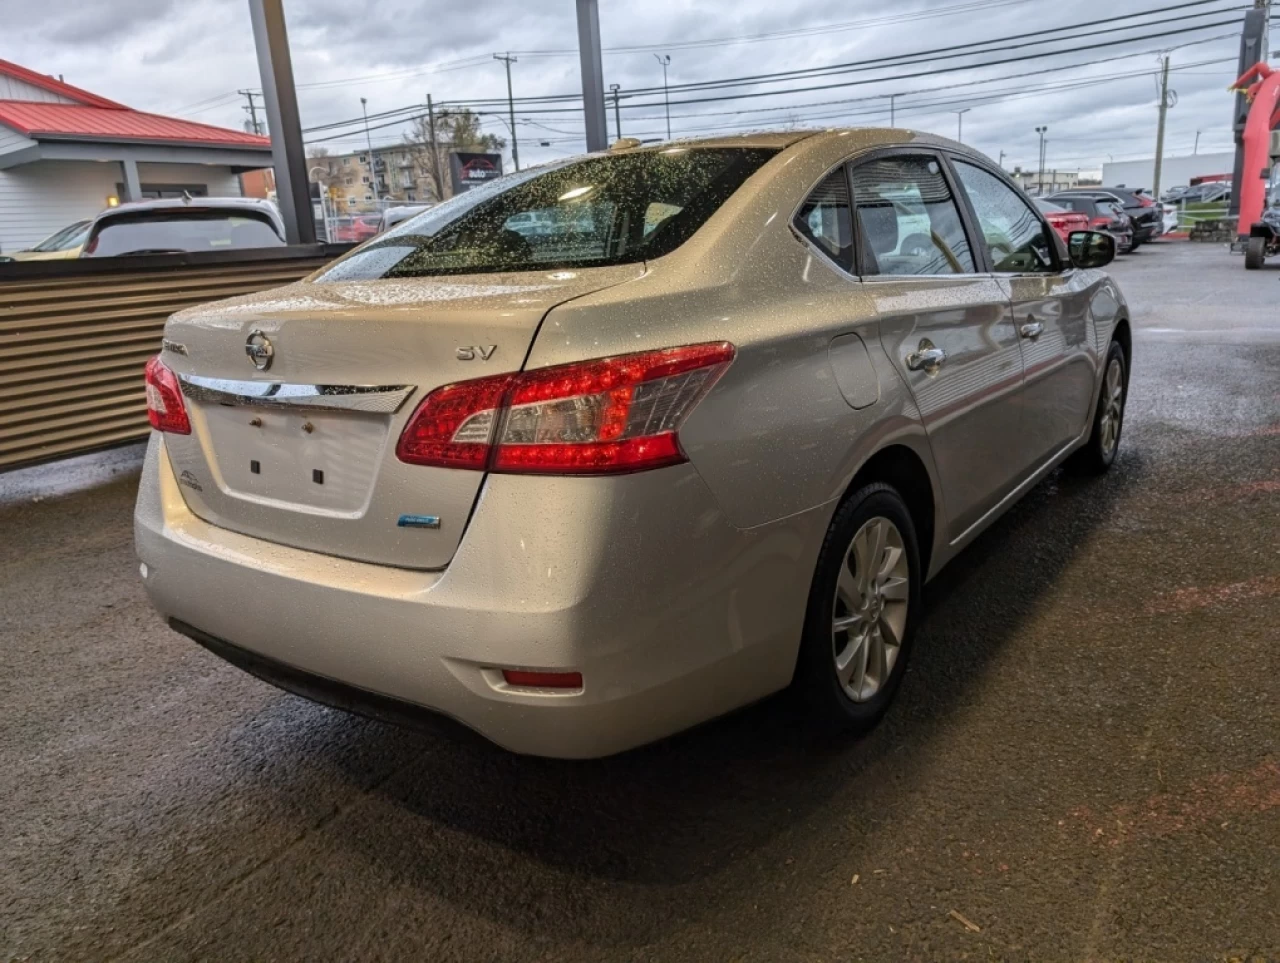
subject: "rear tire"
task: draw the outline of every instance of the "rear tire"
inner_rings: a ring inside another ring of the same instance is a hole
[[[1249,237],[1245,253],[1245,267],[1249,270],[1258,270],[1263,268],[1266,256],[1267,239],[1263,237]]]
[[[877,723],[892,702],[906,669],[920,607],[920,589],[923,578],[915,525],[903,498],[893,487],[875,482],[849,495],[836,511],[823,544],[811,588],[792,693],[820,726],[834,732],[865,731]]]
[[[1072,455],[1067,465],[1079,474],[1098,475],[1108,470],[1114,462],[1118,449],[1122,429],[1128,382],[1126,356],[1119,342],[1112,341],[1105,360],[1102,381],[1095,409],[1091,434],[1086,444]]]

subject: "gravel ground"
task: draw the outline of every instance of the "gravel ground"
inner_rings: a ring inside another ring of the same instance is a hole
[[[527,961],[1181,960],[1280,959],[1280,281],[1280,270],[1252,273],[1219,249],[1171,242],[1149,246],[1114,267],[1135,308],[1135,369],[1122,454],[1113,473],[1093,483],[1052,476],[929,587],[923,631],[898,703],[880,728],[860,741],[818,742],[774,700],[648,749],[596,763],[562,763],[514,757],[443,724],[437,734],[412,734],[315,706],[252,680],[166,628],[144,602],[131,549],[131,511],[141,454],[136,447],[0,477],[0,960],[332,960]]]

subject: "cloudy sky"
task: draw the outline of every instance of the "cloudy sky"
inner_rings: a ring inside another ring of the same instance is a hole
[[[1249,0],[1077,0],[1069,5],[1040,0],[853,0],[840,4],[810,0],[648,0],[644,3],[600,0],[605,83],[621,85],[623,135],[663,137],[662,69],[654,53],[670,55],[672,131],[677,135],[774,126],[887,125],[890,93],[896,93],[897,124],[956,136],[958,110],[963,110],[963,140],[1012,166],[1036,167],[1038,125],[1048,125],[1047,168],[1096,170],[1105,160],[1150,157],[1155,143],[1157,55],[1170,50],[1178,104],[1169,113],[1167,153],[1190,154],[1199,131],[1199,152],[1230,149],[1228,84],[1234,79],[1240,17]],[[506,96],[505,73],[492,53],[511,50],[517,98],[580,92],[574,0],[285,0],[303,126],[312,128],[360,117],[362,96],[373,115],[435,101],[467,102]],[[241,89],[260,86],[246,0],[0,0],[0,56],[142,109],[240,128],[245,118]],[[525,164],[582,151],[582,115],[570,104],[517,105],[517,131]],[[915,61],[695,91],[676,86],[919,54]],[[364,145],[362,125],[306,134],[336,152]],[[396,118],[371,120],[374,145],[401,141],[408,126]],[[988,41],[981,46],[941,60],[938,49]],[[485,129],[507,136],[498,117],[484,117]],[[1090,24],[1127,14],[1147,14],[1112,23]]]

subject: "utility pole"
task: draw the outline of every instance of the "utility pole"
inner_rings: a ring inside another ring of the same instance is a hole
[[[889,94],[890,104],[890,109],[891,113],[890,124],[891,128],[896,127],[895,116],[896,111],[895,110],[897,94]]]
[[[377,181],[376,162],[372,146],[367,111],[367,101],[366,97],[360,97],[361,101],[365,127],[368,152],[370,175],[370,185],[375,205],[379,199]]]
[[[1198,155],[1198,142],[1200,138],[1202,131],[1198,130],[1195,133],[1195,140],[1193,150],[1193,155]]]
[[[250,89],[242,89],[237,92],[246,97],[248,102],[247,106],[243,108],[250,116],[250,122],[253,134],[263,135],[262,127],[258,118],[257,110],[258,106],[255,98],[259,98],[263,95],[257,91]]]
[[[428,120],[428,129],[430,141],[430,152],[432,169],[437,202],[443,201],[445,197],[445,188],[440,160],[440,156],[436,132],[435,115],[432,96],[429,92],[427,96]]]
[[[999,155],[998,165],[1003,171],[1003,159],[1005,155],[1006,151],[1000,150]]]
[[[671,55],[659,55],[655,53],[654,55],[663,68],[664,107],[666,119],[666,125],[667,141],[672,138],[669,103],[667,73],[668,68],[671,62]]]
[[[512,159],[514,168],[518,173],[520,169],[517,138],[514,113],[514,104],[512,90],[511,65],[519,59],[508,53],[504,55],[495,53],[493,56],[495,60],[503,61],[506,69],[506,77],[508,90],[509,124],[512,143]]]
[[[602,60],[599,21],[598,0],[576,0],[576,10],[584,108],[584,116],[587,151],[592,152],[604,150],[607,146],[607,118],[604,95]]]
[[[1162,166],[1167,110],[1172,105],[1170,95],[1173,94],[1173,102],[1176,102],[1176,94],[1168,90],[1168,79],[1170,58],[1167,53],[1163,58],[1163,63],[1161,72],[1160,97],[1152,193],[1153,199],[1158,202],[1160,197]]]
[[[957,141],[963,143],[962,132],[962,123],[963,115],[971,110],[971,108],[965,108],[959,110],[951,111],[957,115]]]
[[[1037,178],[1038,182],[1038,192],[1043,195],[1043,179],[1045,156],[1045,140],[1044,135],[1047,131],[1047,126],[1039,126],[1034,129],[1039,136],[1038,174]]]
[[[620,140],[622,136],[620,124],[620,99],[619,97],[620,85],[615,83],[608,86],[613,96],[615,119],[616,139]]]

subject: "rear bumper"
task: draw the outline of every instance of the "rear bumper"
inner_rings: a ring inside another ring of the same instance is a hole
[[[325,556],[244,536],[205,523],[186,508],[159,436],[153,436],[139,493],[134,534],[147,592],[157,609],[186,633],[247,670],[314,699],[399,721],[423,709],[450,716],[512,751],[558,757],[600,757],[660,738],[757,699],[788,684],[793,669],[811,573],[827,518],[822,508],[747,532],[730,526],[691,465],[609,479],[496,476],[489,479],[459,550],[445,572],[408,571]],[[510,688],[501,678],[502,667],[582,671],[583,689],[569,692]]]

